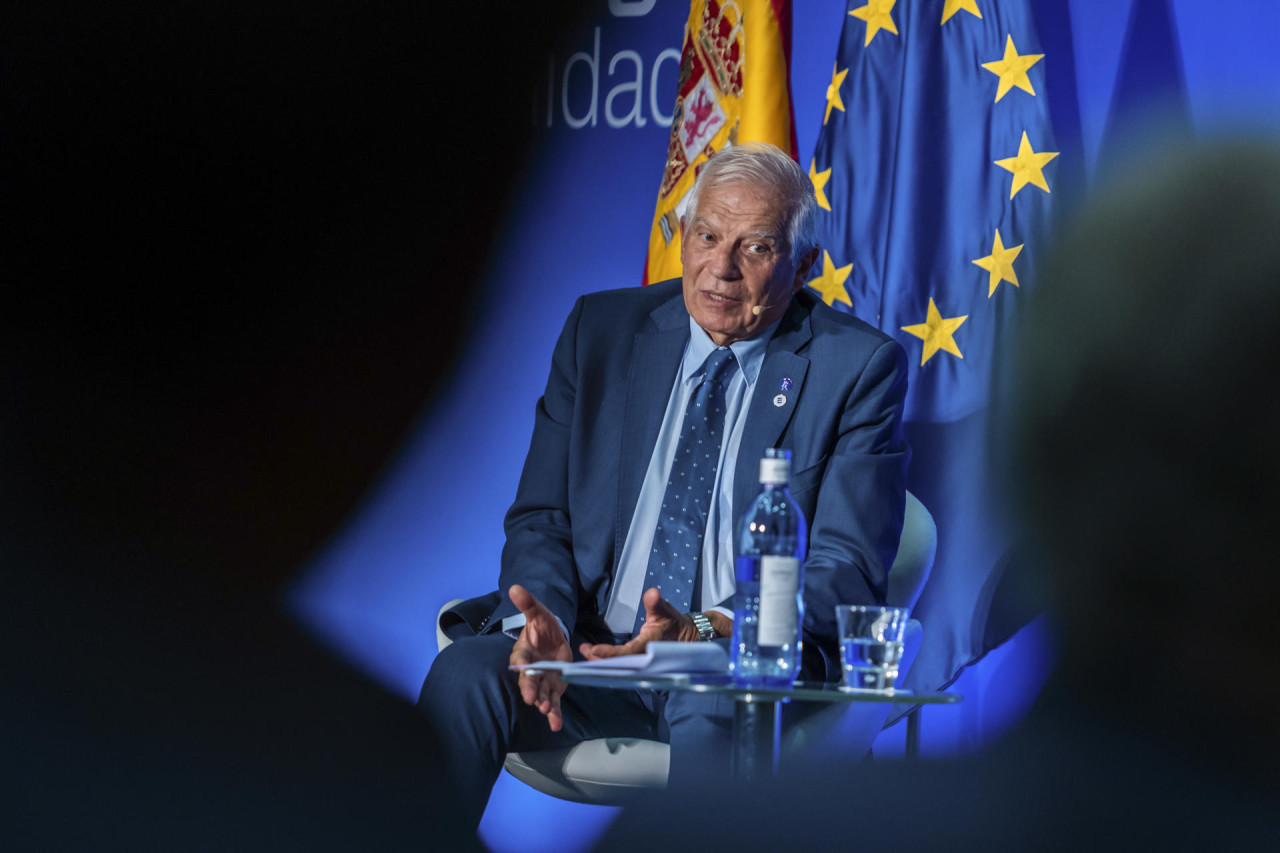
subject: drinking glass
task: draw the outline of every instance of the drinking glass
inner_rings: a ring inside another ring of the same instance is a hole
[[[836,612],[840,639],[843,668],[843,690],[885,692],[893,689],[898,675],[898,665],[902,655],[904,634],[910,613],[906,608],[854,605],[837,605]]]

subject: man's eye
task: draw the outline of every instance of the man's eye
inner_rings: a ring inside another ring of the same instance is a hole
[[[765,254],[769,252],[771,248],[766,244],[758,243],[748,244],[748,252],[752,254]]]

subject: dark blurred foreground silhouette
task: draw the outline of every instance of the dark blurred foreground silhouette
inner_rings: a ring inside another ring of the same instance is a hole
[[[481,297],[475,284],[507,197],[524,169],[531,131],[526,110],[506,94],[571,19],[576,4],[448,4],[264,3],[250,4],[41,3],[9,8],[0,22],[0,282],[0,557],[6,582],[0,600],[4,847],[9,850],[470,849],[477,841],[457,826],[448,781],[439,775],[436,740],[419,713],[347,668],[293,625],[280,606],[281,589],[356,507],[447,375]]]
[[[1023,725],[981,754],[952,761],[835,763],[809,768],[749,790],[711,789],[697,802],[657,798],[625,812],[597,848],[605,852],[650,849],[654,811],[689,849],[865,849],[888,850],[1273,849],[1280,838],[1280,697],[1275,522],[1280,516],[1280,396],[1273,391],[1280,358],[1280,149],[1260,143],[1237,141],[1149,157],[1139,175],[1102,192],[1083,212],[1040,279],[1019,347],[1020,377],[1009,408],[1007,492],[1026,529],[1018,567],[1047,596],[1060,639],[1060,664]]]

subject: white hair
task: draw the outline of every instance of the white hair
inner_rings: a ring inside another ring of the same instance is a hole
[[[695,217],[699,196],[707,189],[731,184],[762,185],[776,190],[782,197],[784,205],[784,225],[792,262],[798,264],[802,256],[816,245],[814,232],[817,205],[812,182],[796,161],[772,144],[759,141],[729,146],[714,154],[704,165],[687,197],[684,221],[691,222]]]

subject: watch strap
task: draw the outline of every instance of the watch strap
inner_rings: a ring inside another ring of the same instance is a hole
[[[692,611],[688,613],[699,633],[699,639],[702,641],[709,641],[715,638],[716,634],[710,620],[703,612]]]

